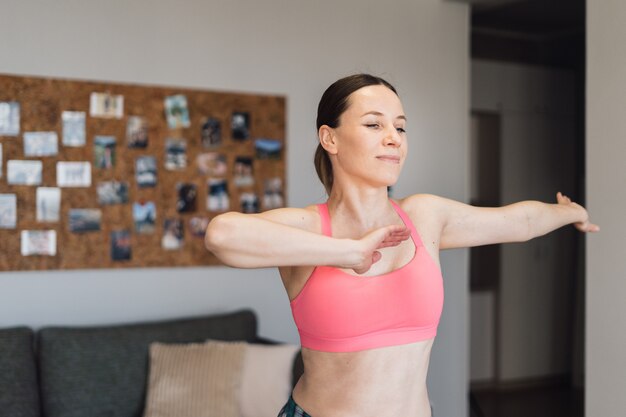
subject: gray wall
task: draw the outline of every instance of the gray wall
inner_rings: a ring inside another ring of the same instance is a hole
[[[319,1],[287,0],[247,1],[243,0],[131,1],[59,1],[3,0],[0,16],[0,72],[72,78],[278,94],[288,96],[288,204],[299,207],[324,199],[323,189],[316,180],[311,162],[315,144],[314,118],[318,100],[324,88],[336,78],[357,71],[370,71],[387,77],[401,93],[409,121],[410,155],[394,195],[398,197],[417,192],[431,192],[464,201],[467,197],[468,55],[468,6],[440,0],[395,0],[383,3],[371,0]],[[164,268],[160,269],[0,273],[0,326],[14,325],[83,324],[136,321],[250,307],[258,311],[262,335],[293,342],[298,341],[286,297],[275,270],[242,271],[225,268]],[[467,350],[467,251],[452,251],[441,256],[446,282],[446,305],[433,355],[429,383],[436,416],[466,416]]]
[[[587,204],[595,222],[599,223],[602,228],[601,233],[587,238],[586,347],[586,416],[618,417],[626,415],[626,359],[626,328],[626,250],[624,244],[626,233],[625,209],[626,205],[626,116],[626,53],[623,46],[626,42],[626,2],[619,0],[587,0],[587,160]]]
[[[500,195],[502,205],[522,200],[538,200],[553,203],[557,190],[571,196],[575,191],[575,117],[574,98],[575,88],[573,72],[542,67],[480,60],[473,60],[471,64],[471,110],[498,114],[500,118]],[[571,261],[575,243],[573,228],[565,228],[523,244],[508,244],[501,247],[501,260],[498,296],[498,328],[496,333],[498,350],[497,380],[501,382],[521,381],[567,374],[571,366],[567,353],[571,343],[571,300],[561,294],[569,294],[572,290],[575,263]],[[486,318],[477,317],[471,324],[479,329]],[[478,350],[487,353],[488,349],[481,349],[478,341],[472,340]],[[484,295],[475,302],[491,302]],[[483,343],[492,343],[488,338]]]

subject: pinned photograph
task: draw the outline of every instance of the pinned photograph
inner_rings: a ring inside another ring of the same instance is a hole
[[[274,139],[261,138],[255,140],[255,144],[256,156],[259,159],[280,159],[281,155],[282,146],[282,142]]]
[[[3,176],[3,154],[2,143],[0,143],[0,178],[4,177]]]
[[[139,187],[154,187],[157,182],[157,174],[156,161],[155,157],[151,156],[141,156],[136,159],[135,164],[135,174],[137,183]]]
[[[26,256],[37,255],[52,256],[56,255],[56,230],[21,230],[21,255]]]
[[[241,193],[240,199],[241,211],[244,213],[259,213],[259,201],[257,196],[253,193],[247,193]]]
[[[176,208],[179,213],[190,212],[196,211],[196,206],[197,188],[195,184],[184,183],[180,183],[176,185],[177,191],[177,201]]]
[[[8,102],[0,102],[0,136],[18,136],[20,131],[20,103],[13,101]]]
[[[130,231],[126,230],[116,230],[111,232],[110,236],[111,240],[111,260],[115,261],[130,260],[131,258],[131,240]]]
[[[115,164],[115,152],[116,138],[113,136],[95,136],[94,143],[95,168],[99,168],[104,169],[112,168]]]
[[[186,96],[182,95],[176,95],[172,96],[165,97],[165,111],[167,123],[170,129],[182,128],[186,128],[190,127],[190,123]]]
[[[137,116],[129,116],[127,123],[126,135],[127,145],[130,148],[146,148],[148,144],[148,127],[147,122],[144,118]]]
[[[99,209],[69,209],[69,228],[71,232],[80,233],[101,230],[102,211]]]
[[[9,160],[7,163],[7,180],[9,185],[39,185],[42,181],[42,168],[43,166],[42,161],[16,160]]]
[[[211,211],[220,212],[230,210],[230,198],[228,191],[227,181],[224,179],[210,179],[207,183],[208,188],[207,197],[207,209]]]
[[[200,174],[212,176],[225,176],[228,168],[226,155],[213,152],[208,153],[204,153],[200,154],[196,157],[196,163],[198,171]]]
[[[236,157],[234,167],[234,182],[237,187],[245,187],[250,186],[254,184],[252,158],[248,157],[241,157]]]
[[[91,187],[91,164],[88,162],[57,162],[56,169],[57,186],[62,187]]]
[[[184,169],[187,165],[187,155],[186,151],[187,145],[185,139],[168,138],[166,142],[166,146],[165,167],[168,170],[179,170]]]
[[[124,97],[121,95],[114,95],[106,93],[100,93],[92,92],[90,95],[90,117],[109,118],[115,118],[119,119],[123,117],[123,113]]]
[[[85,112],[73,111],[62,111],[62,145],[70,147],[80,147],[85,146],[86,140],[86,124],[85,122],[86,116]]]
[[[279,208],[284,206],[284,202],[282,180],[280,177],[273,177],[275,178],[265,179],[264,184],[263,205],[264,209],[269,210]]]
[[[164,220],[164,230],[162,239],[161,243],[163,249],[168,250],[174,250],[179,249],[183,246],[184,232],[182,220],[175,218],[169,218]]]
[[[60,218],[61,188],[52,187],[38,187],[36,193],[36,220],[39,222],[58,222]]]
[[[156,208],[155,203],[151,201],[145,202],[137,202],[133,203],[133,216],[135,231],[140,234],[150,234],[154,233],[156,226]]]
[[[209,223],[209,218],[203,217],[192,217],[189,221],[189,231],[192,236],[201,238],[204,237],[206,229]]]
[[[250,135],[250,120],[249,113],[245,112],[233,112],[231,119],[231,127],[232,135],[233,139],[242,141],[248,139]]]
[[[204,148],[208,148],[215,147],[221,145],[222,141],[221,136],[221,123],[219,120],[212,118],[208,118],[202,123],[201,132],[201,143]]]
[[[23,136],[24,150],[24,155],[27,157],[40,157],[58,155],[58,138],[56,132],[24,132]]]
[[[98,183],[96,188],[98,199],[98,203],[101,205],[107,205],[124,204],[128,202],[129,186],[127,182],[109,181]]]
[[[17,203],[16,194],[0,194],[0,229],[15,229],[17,221]]]

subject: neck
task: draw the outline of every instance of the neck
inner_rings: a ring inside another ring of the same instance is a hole
[[[373,228],[382,226],[389,217],[389,214],[394,211],[389,201],[387,187],[367,188],[363,188],[354,186],[346,187],[342,187],[341,184],[334,184],[328,200],[328,207],[334,218],[338,221],[347,222],[364,230],[370,230]]]

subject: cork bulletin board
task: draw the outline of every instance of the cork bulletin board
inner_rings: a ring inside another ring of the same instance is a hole
[[[210,219],[224,211],[258,212],[283,206],[285,201],[286,179],[285,97],[280,96],[234,93],[156,86],[0,75],[0,270],[27,270],[216,265],[220,262],[204,248],[204,230]]]

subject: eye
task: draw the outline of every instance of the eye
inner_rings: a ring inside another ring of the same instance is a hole
[[[402,127],[399,127],[395,129],[400,133],[406,133],[406,130],[403,128]]]
[[[377,123],[368,123],[370,124],[365,124],[366,127],[371,128],[377,128],[381,126]]]

